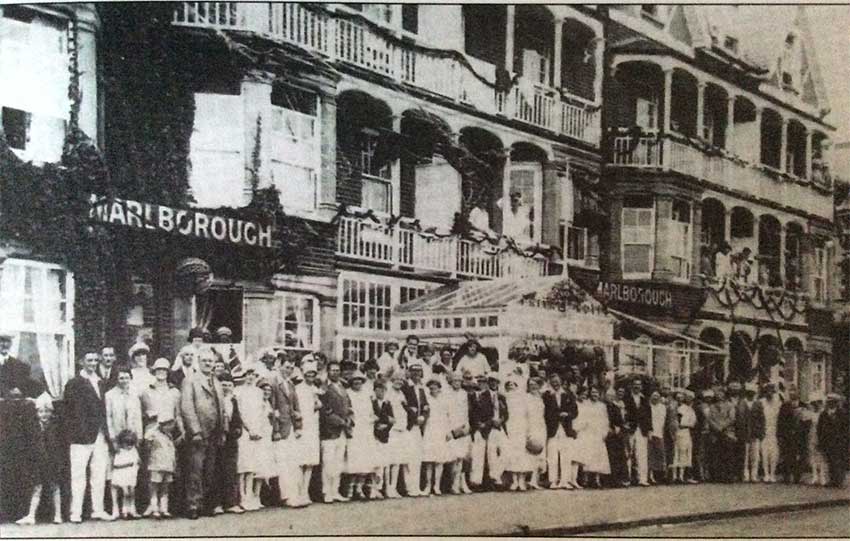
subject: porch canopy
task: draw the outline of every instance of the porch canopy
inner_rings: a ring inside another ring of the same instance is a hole
[[[457,345],[466,341],[470,334],[484,345],[498,349],[500,358],[505,359],[512,344],[519,340],[540,339],[583,345],[613,346],[615,318],[607,314],[603,305],[566,276],[548,276],[525,279],[502,279],[490,281],[467,281],[441,287],[413,300],[395,307],[393,315],[394,331],[400,335],[415,334],[427,342]]]

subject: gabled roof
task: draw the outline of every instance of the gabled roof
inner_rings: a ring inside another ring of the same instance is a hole
[[[466,281],[441,287],[411,301],[396,307],[393,312],[399,316],[428,313],[464,313],[488,311],[496,311],[520,303],[523,299],[544,301],[551,298],[552,291],[561,290],[573,292],[583,297],[581,303],[582,307],[586,306],[598,311],[602,309],[602,304],[583,291],[574,281],[562,276],[547,276],[536,278],[517,280],[512,278],[489,281]]]

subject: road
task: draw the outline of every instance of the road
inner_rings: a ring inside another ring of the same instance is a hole
[[[622,530],[593,532],[592,536],[615,537],[696,537],[700,538],[733,536],[738,537],[800,537],[804,536],[831,537],[850,537],[850,507],[843,506],[788,513],[775,513],[744,517],[691,523],[656,525]]]

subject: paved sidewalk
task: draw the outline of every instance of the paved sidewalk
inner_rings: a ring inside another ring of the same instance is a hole
[[[153,535],[164,536],[303,535],[358,535],[380,534],[413,535],[565,535],[659,522],[672,522],[729,516],[850,504],[850,490],[779,484],[745,484],[729,485],[708,484],[700,485],[573,491],[545,491],[522,493],[494,493],[337,504],[315,504],[305,509],[269,509],[241,515],[225,515],[191,521],[186,519],[121,521],[109,523],[91,521],[78,525],[67,524],[59,526],[48,524],[25,527],[8,524],[0,525],[0,537],[112,537]]]

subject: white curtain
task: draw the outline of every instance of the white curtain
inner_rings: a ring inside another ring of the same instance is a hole
[[[38,331],[48,331],[35,333],[39,359],[48,393],[55,398],[60,397],[62,392],[62,383],[60,369],[60,353],[53,333],[48,330],[56,328],[59,321],[58,300],[60,296],[59,283],[52,279],[46,281],[46,273],[41,269],[33,269],[32,276],[33,311],[34,322]]]
[[[310,301],[304,298],[295,298],[295,308],[294,312],[297,326],[296,333],[299,347],[306,347],[311,341],[310,330],[311,330],[307,323],[306,314],[306,306]]]
[[[10,352],[11,355],[17,357],[19,353],[20,339],[19,329],[24,324],[24,303],[25,267],[7,261],[2,267],[2,277],[0,277],[0,315],[0,326],[3,330],[10,331],[15,335]]]

